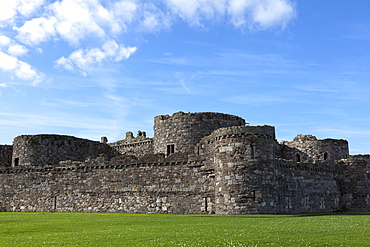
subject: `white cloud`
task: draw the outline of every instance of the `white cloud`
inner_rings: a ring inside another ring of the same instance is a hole
[[[256,27],[261,29],[265,29],[270,28],[276,26],[280,26],[284,28],[289,21],[295,16],[295,7],[293,3],[289,0],[230,0],[228,10],[230,16],[230,20],[233,25],[237,27],[241,27],[248,26],[249,28]]]
[[[104,28],[100,25],[99,25],[101,21],[107,21],[109,24],[109,15],[104,17],[98,13],[106,12],[105,8],[96,0],[64,0],[60,2],[55,2],[51,7],[56,19],[55,27],[61,37],[73,44],[78,44],[79,41],[84,38],[89,34],[98,36],[103,37],[105,34]]]
[[[14,44],[14,45],[9,46],[8,51],[9,54],[12,55],[17,56],[21,56],[27,53],[28,52],[27,48],[26,48],[23,46],[18,44]]]
[[[197,26],[202,25],[201,22],[202,19],[210,20],[214,18],[219,18],[224,16],[226,12],[227,6],[228,1],[224,0],[165,0],[165,1],[171,10],[173,14],[178,15],[182,19],[186,21],[191,25],[195,25]]]
[[[25,16],[29,16],[32,14],[40,7],[44,4],[44,0],[1,0],[0,3],[0,27],[3,26],[8,23],[12,23],[16,17],[18,15]]]
[[[127,28],[127,24],[129,24],[133,22],[137,17],[137,15],[138,7],[136,3],[132,1],[119,1],[114,4],[113,10],[118,22],[121,24],[122,27],[126,32]]]
[[[255,6],[253,13],[253,21],[263,28],[268,28],[276,25],[280,25],[284,27],[287,23],[294,15],[294,10],[292,5],[288,1],[284,0],[266,0],[261,2]]]
[[[146,31],[153,32],[171,27],[176,19],[182,19],[191,26],[204,26],[209,22],[227,20],[237,28],[256,27],[260,29],[266,29],[276,26],[284,27],[295,15],[295,7],[291,0],[165,0],[150,2],[139,0],[123,0],[115,2],[95,0],[60,0],[45,6],[46,10],[41,17],[26,21],[20,28],[16,28],[20,40],[26,44],[36,45],[53,37],[61,38],[74,45],[90,36],[105,39],[112,39],[112,35],[118,34],[129,31]],[[29,13],[42,4],[44,0],[36,0],[37,4],[31,5],[32,0],[18,0],[11,9],[15,9],[19,12],[24,14]],[[23,1],[28,3],[29,7],[23,9],[16,4]]]
[[[54,17],[48,19],[41,17],[43,18],[36,18],[26,22],[22,27],[18,28],[17,27],[18,34],[17,38],[23,42],[25,44],[33,46],[33,45],[37,45],[42,42],[46,41],[50,38],[54,36],[55,36],[56,32],[54,26],[54,25],[56,21]]]
[[[23,80],[32,81],[32,84],[35,85],[40,82],[41,82],[42,78],[42,74],[38,73],[32,66],[25,62],[19,60],[15,57],[4,53],[0,51],[0,70],[13,74],[18,78]]]
[[[0,36],[0,70],[11,74],[20,79],[25,80],[32,81],[33,84],[37,84],[41,81],[42,75],[37,72],[34,68],[27,63],[20,60],[16,57],[26,54],[28,52],[27,48],[21,45],[16,42],[5,36]]]
[[[3,46],[7,46],[9,45],[11,41],[10,38],[9,38],[5,36],[0,36],[0,47]]]
[[[5,36],[0,36],[0,51],[7,51],[7,53],[13,56],[21,56],[27,53],[28,51],[28,49],[22,45],[21,45],[16,42]]]
[[[36,45],[53,37],[57,36],[65,40],[71,44],[75,45],[79,44],[80,40],[84,39],[90,35],[104,38],[106,35],[105,29],[111,30],[113,33],[121,31],[121,29],[112,11],[109,10],[102,6],[98,0],[63,0],[61,1],[56,1],[47,7],[48,10],[43,17],[33,19],[26,21],[22,27],[18,28],[18,37],[23,43],[31,45]]]
[[[16,1],[14,0],[6,0],[8,1],[2,0],[4,1],[0,1],[0,23],[6,21],[7,21],[13,18],[16,14]]]
[[[233,25],[238,28],[242,28],[246,27],[251,28],[257,27],[260,29],[267,29],[276,26],[284,27],[295,15],[294,4],[289,0],[164,0],[171,11],[173,15],[175,15],[189,23],[192,26],[203,26],[205,21],[216,21],[223,20],[225,17]]]
[[[70,54],[68,58],[62,57],[55,62],[56,66],[57,67],[73,72],[78,72],[86,76],[87,72],[91,71],[93,66],[100,63],[113,61],[118,62],[124,59],[127,59],[136,51],[137,47],[125,47],[117,44],[115,41],[111,40],[106,42],[101,49],[97,48],[87,49],[80,49]]]
[[[83,46],[67,57],[63,56],[56,61],[56,66],[72,72],[77,72],[85,75],[95,65],[105,62],[113,61],[118,62],[129,57],[136,51],[136,47],[125,47],[118,45],[115,41],[123,35],[130,32],[155,32],[169,29],[176,21],[181,20],[192,26],[207,26],[218,22],[225,21],[238,28],[251,28],[266,29],[274,27],[285,27],[295,14],[295,7],[292,0],[158,0],[154,1],[134,0],[54,0],[50,1],[40,0],[0,0],[0,26],[5,23],[13,23],[13,28],[17,33],[16,38],[27,46],[40,50],[42,42],[63,40],[73,47]],[[7,54],[15,57],[27,54],[27,48],[8,40],[5,36],[0,36],[0,46],[8,46]],[[102,48],[85,48],[84,43],[90,39],[96,42],[106,42]],[[32,14],[37,12],[37,17],[32,19]],[[30,68],[26,74],[32,77]]]

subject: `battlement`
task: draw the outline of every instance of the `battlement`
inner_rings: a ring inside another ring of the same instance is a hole
[[[107,144],[119,153],[119,154],[124,155],[133,155],[139,157],[141,157],[147,154],[151,154],[154,153],[153,150],[153,138],[147,138],[146,136],[146,132],[138,131],[137,137],[134,137],[133,133],[131,132],[127,132],[126,134],[126,138],[123,140],[118,141],[113,143],[109,143]]]

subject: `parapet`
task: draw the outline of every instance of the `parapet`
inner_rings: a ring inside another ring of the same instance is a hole
[[[252,138],[266,138],[275,139],[275,128],[272,126],[265,125],[263,126],[236,126],[221,128],[214,131],[210,136],[212,138],[222,138],[237,136]]]

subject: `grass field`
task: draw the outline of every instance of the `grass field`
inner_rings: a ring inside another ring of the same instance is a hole
[[[311,215],[260,215],[238,216],[210,216],[188,215],[159,215],[137,214],[108,214],[60,213],[0,213],[0,246],[370,246],[370,215],[363,213],[336,214],[315,216]]]

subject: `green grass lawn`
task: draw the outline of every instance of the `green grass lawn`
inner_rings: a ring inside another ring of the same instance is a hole
[[[336,214],[315,216],[309,215],[260,215],[238,216],[210,216],[188,215],[159,215],[137,214],[103,214],[65,213],[0,213],[0,246],[370,246],[370,215],[363,213]]]

